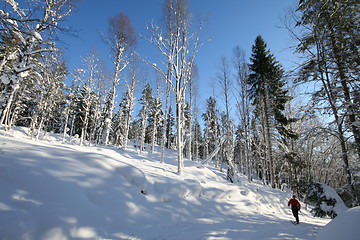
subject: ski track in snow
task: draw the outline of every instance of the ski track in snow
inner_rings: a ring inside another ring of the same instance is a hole
[[[56,135],[49,135],[46,141],[33,141],[19,131],[4,132],[0,130],[0,239],[122,239],[143,240],[224,239],[277,239],[316,239],[316,235],[330,219],[313,218],[305,206],[300,213],[300,225],[294,225],[290,222],[293,218],[286,202],[292,193],[273,189],[258,182],[249,183],[244,176],[240,176],[240,181],[238,185],[227,182],[224,174],[210,166],[203,166],[198,163],[186,161],[184,172],[180,177],[177,173],[176,156],[169,151],[164,163],[160,163],[160,154],[156,152],[152,154],[146,152],[140,153],[133,149],[126,151],[109,147],[94,147],[60,144]]]

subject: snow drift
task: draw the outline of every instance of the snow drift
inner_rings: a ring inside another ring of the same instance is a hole
[[[349,209],[338,216],[333,220],[327,224],[317,236],[317,240],[336,240],[340,239],[353,240],[358,240],[360,237],[360,230],[359,226],[360,218],[360,207],[359,207]]]

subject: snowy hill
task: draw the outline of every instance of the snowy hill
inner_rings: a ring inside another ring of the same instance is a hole
[[[159,154],[139,153],[134,149],[126,151],[108,147],[94,147],[65,144],[60,144],[55,136],[48,135],[47,140],[37,141],[31,140],[20,130],[7,132],[0,131],[0,239],[136,239],[171,239],[178,240],[188,239],[316,239],[317,233],[331,220],[325,219],[313,218],[305,206],[300,213],[300,224],[295,226],[289,221],[293,219],[287,203],[292,193],[276,190],[257,182],[248,183],[245,177],[241,177],[238,185],[232,184],[225,180],[225,175],[210,166],[202,166],[198,163],[186,161],[184,172],[180,177],[177,173],[175,154],[169,154],[164,163],[159,163]]]

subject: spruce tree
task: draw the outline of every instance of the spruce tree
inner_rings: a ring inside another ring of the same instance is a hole
[[[169,149],[171,148],[172,144],[174,141],[174,136],[173,129],[175,125],[175,120],[172,108],[170,105],[168,112],[166,122],[166,130],[165,128],[166,134],[166,142],[165,147]]]
[[[140,111],[139,115],[141,119],[141,134],[140,138],[141,144],[141,151],[145,150],[144,149],[144,144],[146,141],[146,137],[147,123],[151,109],[152,104],[153,106],[154,99],[152,95],[152,89],[150,86],[150,84],[146,84],[146,85],[142,93],[142,97],[139,100],[142,107]]]
[[[258,36],[252,48],[251,62],[249,66],[250,72],[248,83],[250,86],[250,90],[249,94],[253,104],[255,107],[255,114],[257,118],[261,122],[263,131],[263,136],[266,148],[265,157],[266,155],[266,166],[264,166],[267,170],[272,187],[275,187],[275,172],[273,158],[273,142],[276,131],[282,135],[288,134],[285,127],[289,120],[283,114],[286,102],[290,99],[287,94],[287,90],[284,89],[285,83],[283,79],[283,74],[284,72],[281,66],[275,59],[274,55],[267,50],[267,46],[261,36]]]
[[[148,122],[149,126],[148,131],[149,139],[149,143],[151,143],[151,152],[155,151],[154,150],[155,144],[159,144],[161,142],[158,140],[161,136],[161,131],[163,120],[162,102],[161,101],[159,97],[153,98],[153,99],[151,103]]]
[[[211,97],[208,97],[210,98],[206,100],[206,112],[202,114],[203,121],[205,122],[204,125],[204,143],[205,141],[204,157],[208,160],[210,160],[218,153],[221,142],[220,128],[219,117],[220,114],[217,106],[217,102],[215,98]],[[216,168],[218,165],[218,160],[216,157]]]
[[[202,148],[201,148],[203,141],[202,135],[201,132],[200,124],[197,118],[194,118],[193,131],[192,129],[193,134],[192,149],[193,158],[192,158],[195,162],[198,158],[202,158],[203,154]]]

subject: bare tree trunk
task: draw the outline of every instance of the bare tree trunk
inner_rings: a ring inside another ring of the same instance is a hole
[[[164,75],[172,90],[175,94],[176,108],[177,133],[178,169],[178,173],[181,174],[183,166],[184,132],[183,128],[185,93],[189,80],[189,76],[194,63],[194,59],[197,52],[199,38],[197,34],[191,35],[189,29],[191,24],[189,11],[186,0],[166,0],[164,3],[164,22],[166,35],[163,37],[163,31],[157,26],[152,25],[151,31],[152,35],[149,41],[157,47],[166,58],[167,75],[162,72],[156,64],[152,64],[154,68]],[[189,46],[193,43],[193,47]]]
[[[355,146],[357,151],[358,157],[358,162],[360,162],[360,132],[359,127],[357,123],[355,114],[354,109],[353,100],[352,102],[349,86],[348,87],[349,80],[345,72],[345,68],[342,60],[341,53],[336,42],[336,40],[334,36],[333,38],[331,38],[332,49],[335,61],[339,75],[340,80],[344,98],[346,103],[345,106],[347,110],[347,114],[354,137],[355,141]],[[331,34],[335,36],[335,33]]]
[[[265,91],[266,91],[264,99],[264,110],[263,108],[264,116],[264,123],[266,150],[266,157],[269,169],[270,181],[272,188],[275,188],[275,180],[273,162],[272,143],[270,130],[270,126],[269,109],[268,107],[269,95],[266,87]]]
[[[21,84],[17,83],[12,87],[12,90],[7,100],[7,102],[5,108],[3,109],[0,121],[0,124],[4,124],[5,129],[6,128],[8,124],[7,125],[6,116],[10,115],[9,114],[9,112],[12,102],[13,104],[14,97],[17,91],[20,87],[20,85]]]
[[[64,143],[66,138],[66,134],[68,127],[67,127],[69,119],[70,111],[71,107],[70,104],[72,103],[67,103],[69,104],[66,109],[64,124],[63,128],[63,132],[62,143]]]
[[[355,198],[356,194],[352,179],[352,175],[350,169],[348,157],[348,153],[343,127],[344,120],[340,118],[338,114],[338,110],[336,106],[334,93],[333,92],[334,90],[330,81],[329,72],[326,65],[326,58],[325,58],[322,44],[318,38],[317,47],[318,64],[321,72],[321,79],[326,95],[328,103],[329,102],[335,121],[337,129],[336,133],[340,143],[341,149],[342,154],[341,155],[343,166],[346,176],[347,182],[350,187],[352,193]],[[316,31],[315,34],[316,36]]]
[[[130,128],[131,121],[133,108],[135,103],[134,102],[134,97],[136,78],[135,72],[133,69],[131,72],[131,83],[128,87],[129,99],[129,108],[126,110],[128,111],[127,113],[125,127],[124,142],[124,146],[122,147],[126,150],[128,141]]]
[[[102,144],[106,145],[109,143],[109,139],[111,128],[112,120],[113,116],[113,112],[115,105],[115,101],[116,91],[117,81],[114,80],[109,96],[109,105],[107,106],[107,110],[104,122],[104,127],[102,137]]]
[[[85,115],[83,120],[82,118],[83,122],[81,129],[81,133],[79,145],[82,146],[86,137],[88,125],[89,111],[90,110],[88,104],[85,109]]]
[[[237,105],[241,119],[241,123],[243,128],[244,134],[244,160],[246,164],[247,170],[248,181],[252,181],[252,173],[253,169],[252,162],[250,158],[250,108],[251,106],[248,91],[249,91],[247,81],[248,74],[248,69],[247,64],[245,60],[245,53],[239,47],[235,47],[233,51],[234,55],[234,67],[235,65],[237,84],[240,90],[237,90],[239,96],[237,99]]]

